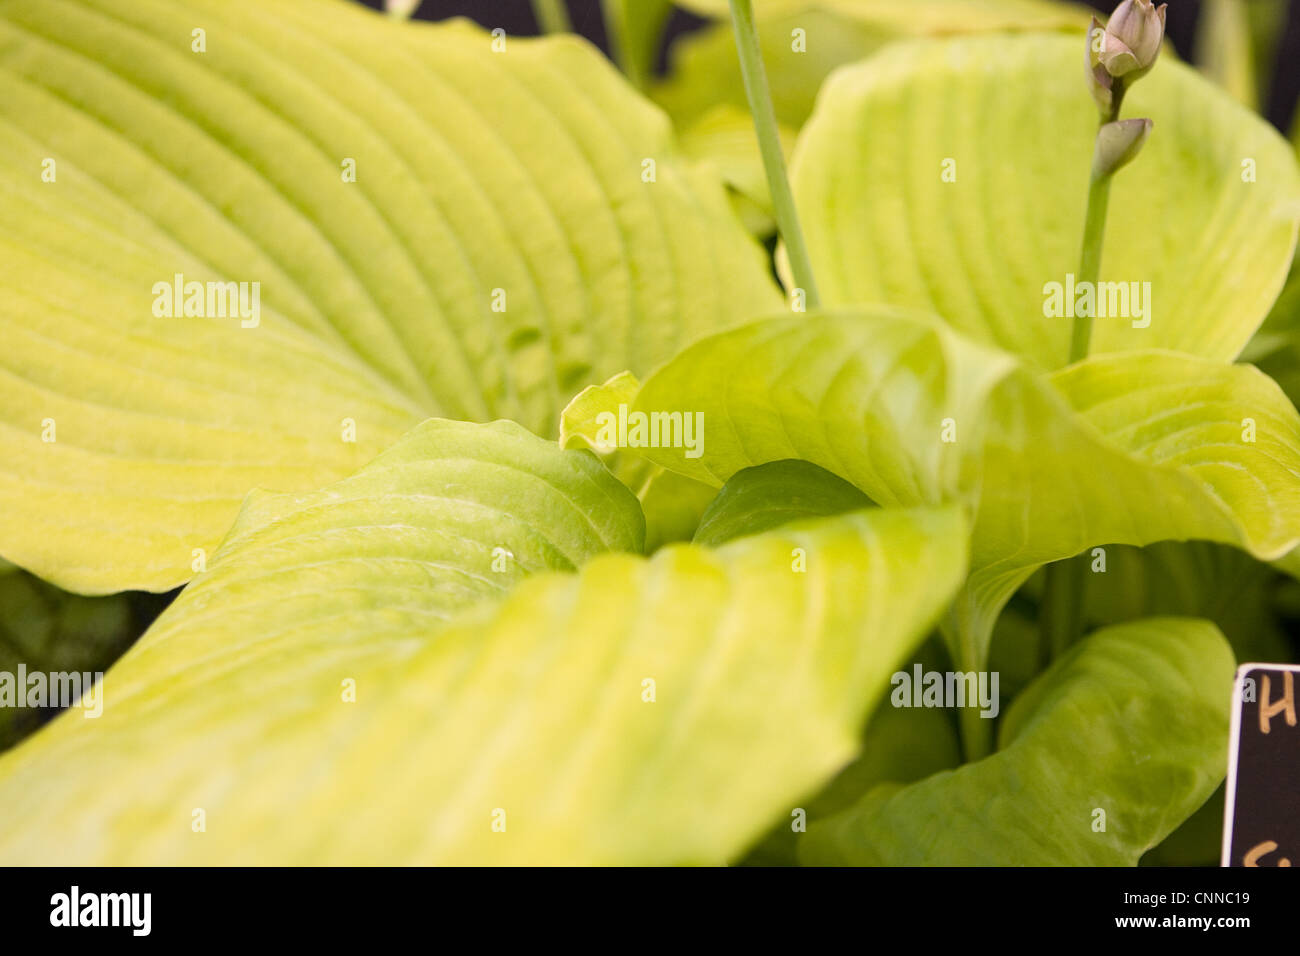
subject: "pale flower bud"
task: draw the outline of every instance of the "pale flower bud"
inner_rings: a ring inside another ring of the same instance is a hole
[[[1116,9],[1108,21],[1098,56],[1100,63],[1111,77],[1135,80],[1150,70],[1158,58],[1165,32],[1167,3],[1155,8],[1153,0],[1125,0]]]
[[[1114,107],[1114,80],[1101,64],[1099,55],[1104,43],[1105,27],[1093,16],[1087,35],[1087,45],[1085,59],[1085,75],[1089,89],[1103,116],[1110,116]]]
[[[1133,160],[1141,150],[1153,126],[1151,119],[1126,119],[1105,124],[1099,129],[1096,141],[1092,175],[1098,179],[1110,176]]]

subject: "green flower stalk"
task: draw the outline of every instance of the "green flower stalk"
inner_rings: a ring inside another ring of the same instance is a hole
[[[1125,0],[1114,12],[1104,27],[1094,16],[1087,32],[1086,81],[1099,110],[1100,125],[1095,139],[1077,281],[1095,285],[1099,278],[1111,183],[1115,173],[1138,156],[1153,126],[1151,119],[1118,119],[1126,89],[1152,69],[1158,57],[1164,36],[1167,4],[1156,8],[1151,0]],[[1086,568],[1079,557],[1048,564],[1039,626],[1052,656],[1057,657],[1079,636]],[[1074,316],[1068,359],[1072,364],[1087,357],[1093,328],[1092,315]]]
[[[742,74],[771,194],[779,233],[785,245],[795,286],[804,290],[806,303],[809,308],[816,308],[819,302],[810,259],[790,186],[775,113],[759,47],[758,36],[751,0],[731,0],[731,10]]]
[[[1100,124],[1096,140],[1080,259],[1079,282],[1095,283],[1098,279],[1111,179],[1118,170],[1137,157],[1153,125],[1149,119],[1119,120],[1119,116],[1126,89],[1152,69],[1158,57],[1164,35],[1167,4],[1156,8],[1151,0],[1125,0],[1114,12],[1104,27],[1094,16],[1087,32],[1086,61],[1086,81],[1099,110]],[[1073,363],[1087,356],[1092,331],[1092,317],[1076,316],[1072,330],[1069,359]]]

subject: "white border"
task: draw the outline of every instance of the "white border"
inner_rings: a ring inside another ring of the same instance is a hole
[[[1250,670],[1264,670],[1300,672],[1300,665],[1261,663],[1246,663],[1238,667],[1233,683],[1233,702],[1231,719],[1227,775],[1225,789],[1225,811],[1221,852],[1221,867],[1229,867],[1232,839],[1232,825],[1234,816],[1237,767],[1238,763],[1243,679]]]

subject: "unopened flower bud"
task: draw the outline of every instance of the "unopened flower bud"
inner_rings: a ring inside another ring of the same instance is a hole
[[[1098,56],[1099,62],[1111,77],[1135,80],[1150,70],[1158,58],[1165,32],[1167,3],[1155,8],[1153,0],[1125,0],[1116,9],[1107,23]]]
[[[1154,123],[1149,119],[1126,119],[1104,124],[1097,133],[1092,173],[1093,177],[1098,179],[1112,175],[1135,158],[1141,150]]]
[[[1094,15],[1087,33],[1087,47],[1085,57],[1085,75],[1089,89],[1103,116],[1110,116],[1114,108],[1114,80],[1101,64],[1099,55],[1104,43],[1105,28]]]

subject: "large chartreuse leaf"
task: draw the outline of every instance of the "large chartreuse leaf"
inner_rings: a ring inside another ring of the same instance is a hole
[[[823,302],[830,305],[884,302],[932,311],[975,339],[999,345],[1048,369],[1066,364],[1071,318],[1045,317],[1048,286],[1076,273],[1097,113],[1082,79],[1083,36],[1028,35],[967,38],[897,45],[831,79],[795,150],[792,181]],[[1150,117],[1156,124],[1139,160],[1118,174],[1112,190],[1101,281],[1149,283],[1149,315],[1096,319],[1093,352],[1167,348],[1221,360],[1234,358],[1262,322],[1288,274],[1300,219],[1300,176],[1293,153],[1271,127],[1188,67],[1169,59],[1132,88],[1124,115]]]
[[[1080,32],[1089,20],[1085,9],[1047,0],[908,0],[904,4],[893,0],[758,0],[754,5],[759,27],[759,41],[775,109],[785,139],[790,140],[811,114],[816,96],[827,76],[837,67],[863,59],[896,39],[918,35],[1070,29]],[[671,69],[667,78],[651,88],[651,96],[668,111],[682,138],[683,148],[691,155],[713,161],[726,182],[744,198],[738,205],[749,214],[755,232],[771,231],[770,198],[746,97],[732,25],[722,18],[710,26],[680,35],[671,48]],[[726,0],[703,0],[687,5],[701,13],[726,18],[730,9]]]
[[[401,23],[343,2],[224,0],[0,0],[0,336],[0,554],[66,587],[86,592],[175,586],[192,575],[193,550],[217,545],[251,487],[306,490],[349,474],[430,414],[469,420],[512,418],[539,432],[552,429],[562,398],[625,367],[645,373],[689,340],[779,303],[759,250],[742,233],[717,182],[678,158],[666,117],[634,93],[595,49],[574,38],[504,41],[468,26]],[[259,282],[259,319],[155,316],[155,283],[170,284],[178,273],[187,281]]]
[[[854,755],[858,729],[887,686],[889,674],[919,642],[965,572],[964,522],[957,508],[859,512],[745,539],[717,550],[675,545],[648,559],[627,555],[594,556],[577,572],[529,576],[500,601],[494,597],[528,571],[567,568],[606,548],[637,548],[642,527],[634,498],[588,452],[562,451],[512,425],[477,426],[436,421],[426,424],[351,479],[312,495],[254,496],[207,574],[201,575],[106,678],[104,714],[97,722],[60,719],[0,761],[0,861],[156,862],[617,863],[721,862],[742,851],[795,796],[818,787]]]
[[[1234,544],[1265,560],[1280,557],[1300,542],[1300,416],[1274,383],[1254,369],[1159,350],[1098,356],[1048,376],[1032,370],[1015,357],[969,341],[933,318],[879,309],[776,318],[714,336],[686,350],[646,381],[624,414],[684,411],[703,416],[701,455],[687,458],[686,448],[641,448],[651,462],[718,486],[744,468],[790,458],[807,460],[845,479],[883,506],[960,500],[974,511],[971,578],[955,606],[953,655],[965,669],[982,667],[992,624],[1004,602],[1035,568],[1099,544],[1143,545],[1167,539],[1205,539]],[[583,417],[594,423],[599,413],[588,406]]]
[[[955,865],[1133,865],[1204,802],[1224,776],[1233,657],[1219,631],[1207,622],[1184,618],[1157,618],[1101,630],[1075,647],[1023,693],[1006,714],[1000,732],[1000,749],[997,754],[906,787],[878,787],[847,811],[811,826],[799,849],[801,861],[817,864]]]

